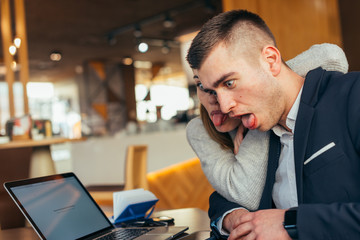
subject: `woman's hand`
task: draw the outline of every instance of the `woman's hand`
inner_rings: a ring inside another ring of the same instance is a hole
[[[245,128],[241,123],[238,128],[237,132],[233,141],[234,141],[234,154],[236,155],[238,153],[241,142],[242,143],[244,136]]]

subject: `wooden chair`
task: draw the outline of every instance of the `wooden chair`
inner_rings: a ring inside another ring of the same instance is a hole
[[[127,149],[126,165],[125,170],[125,185],[124,190],[127,190],[139,188],[148,189],[148,184],[146,175],[147,173],[147,152],[148,148],[147,145],[130,145]]]
[[[125,164],[125,181],[124,185],[113,186],[108,186],[104,185],[100,186],[88,186],[87,188],[94,199],[99,205],[106,206],[113,206],[113,191],[129,190],[139,188],[148,189],[147,174],[147,152],[148,148],[147,145],[128,145],[127,150]]]

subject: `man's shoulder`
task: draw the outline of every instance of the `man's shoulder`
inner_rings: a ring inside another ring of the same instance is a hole
[[[310,105],[314,104],[327,93],[334,92],[346,94],[353,89],[352,88],[356,82],[360,87],[360,72],[350,72],[345,74],[340,72],[334,71],[327,71],[321,68],[317,68],[309,72],[305,79],[301,101]]]
[[[305,82],[317,80],[318,81],[336,81],[344,79],[350,79],[357,80],[359,77],[360,79],[360,72],[355,72],[357,71],[345,73],[337,71],[329,71],[322,69],[324,68],[319,67],[308,72],[307,76],[306,74]]]
[[[360,72],[352,72],[344,73],[333,71],[329,71],[323,70],[323,75],[321,79],[320,86],[320,90],[324,91],[324,89],[328,90],[332,90],[337,92],[339,93],[343,92],[344,94],[348,94],[345,92],[354,90],[357,91],[356,89],[356,85],[360,87]],[[344,90],[345,91],[340,91],[340,90]]]

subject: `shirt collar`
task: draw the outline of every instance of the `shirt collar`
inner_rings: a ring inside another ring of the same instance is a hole
[[[295,124],[298,112],[302,91],[303,88],[301,88],[293,105],[286,119],[286,125],[290,130],[291,128],[292,133],[294,132]],[[272,128],[272,129],[275,134],[280,137],[284,132],[288,132],[286,129],[279,125],[277,125]]]

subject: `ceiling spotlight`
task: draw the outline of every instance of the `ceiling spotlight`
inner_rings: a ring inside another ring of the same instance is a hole
[[[144,42],[140,42],[142,43],[139,43],[138,48],[139,52],[144,53],[148,51],[148,44]]]
[[[168,54],[170,52],[170,48],[167,43],[166,41],[165,41],[161,49],[161,52],[164,54]]]
[[[13,56],[16,54],[17,50],[17,49],[15,45],[11,45],[9,48],[9,53]]]
[[[11,66],[11,67],[14,72],[17,68],[17,66],[18,66],[16,61],[12,61]]]
[[[166,28],[171,28],[175,26],[175,21],[171,18],[169,14],[166,14],[165,16],[165,20],[163,22],[163,26]]]
[[[20,48],[21,43],[21,39],[18,37],[17,36],[14,40],[14,44],[16,48]]]
[[[133,33],[136,38],[138,38],[142,36],[142,32],[140,27],[137,23],[135,26],[135,29]]]
[[[75,72],[78,74],[82,74],[83,72],[83,67],[81,65],[77,65],[75,68]]]
[[[130,57],[125,57],[122,59],[122,63],[125,65],[132,65],[133,61],[134,60]]]
[[[117,41],[116,37],[112,36],[114,35],[109,35],[107,39],[109,45],[113,46],[116,45]]]
[[[61,52],[57,51],[53,51],[50,55],[50,59],[53,61],[60,61],[62,57],[62,56]]]
[[[205,8],[206,12],[208,12],[210,14],[214,14],[216,10],[216,7],[212,4],[211,0],[205,0]]]

